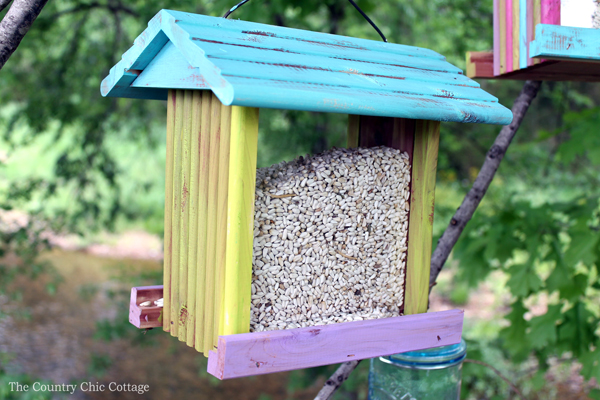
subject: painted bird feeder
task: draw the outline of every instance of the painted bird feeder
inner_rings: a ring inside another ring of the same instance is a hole
[[[440,121],[509,124],[513,114],[440,55],[428,49],[165,10],[155,16],[103,82],[101,90],[103,96],[167,100],[167,136],[164,285],[132,290],[130,321],[139,327],[159,326],[209,357],[208,371],[221,379],[303,368],[457,343],[461,340],[463,311],[455,310],[427,314],[435,180]],[[348,114],[348,147],[388,146],[407,152],[411,167],[410,202],[403,316],[275,331],[249,332],[253,244],[253,226],[259,108],[289,109]],[[164,296],[164,308],[152,303]]]
[[[596,82],[600,81],[600,29],[593,29],[594,12],[600,13],[594,0],[493,0],[493,52],[467,52],[467,76],[474,78],[557,81],[579,81]]]

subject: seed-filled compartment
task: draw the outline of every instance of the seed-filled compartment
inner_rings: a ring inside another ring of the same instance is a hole
[[[286,329],[368,319],[374,319],[401,315],[403,310],[407,244],[410,183],[410,163],[408,154],[392,148],[381,146],[369,148],[338,149],[257,170],[256,186],[250,331]]]

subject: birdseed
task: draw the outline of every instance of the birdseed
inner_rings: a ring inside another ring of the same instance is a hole
[[[350,321],[381,318],[400,315],[404,298],[410,183],[410,167],[408,154],[395,149],[383,147],[348,149],[334,149],[318,155],[304,157],[257,170],[255,207],[250,331],[288,329]]]

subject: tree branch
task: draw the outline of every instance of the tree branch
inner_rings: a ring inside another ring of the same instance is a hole
[[[315,400],[325,400],[330,399],[333,394],[337,391],[342,384],[349,376],[352,371],[357,367],[361,360],[356,360],[343,363],[338,368],[330,377],[326,382],[315,398]]]
[[[468,193],[440,239],[432,256],[430,286],[431,290],[450,252],[457,241],[464,228],[478,206],[497,170],[499,165],[522,121],[532,101],[536,96],[541,85],[540,81],[526,81],[512,108],[513,120],[510,125],[503,127],[487,154],[486,159],[471,189]],[[316,396],[314,400],[329,400],[337,390],[359,364],[360,360],[344,363],[334,372]]]
[[[531,103],[537,94],[541,85],[540,81],[526,81],[512,108],[513,118],[511,124],[503,127],[489,151],[472,187],[463,200],[437,244],[432,256],[430,271],[430,290],[436,284],[436,280],[446,261],[452,249],[483,198],[499,166]]]
[[[27,32],[46,4],[48,0],[15,0],[6,14],[0,23],[0,71],[7,61],[14,52]]]
[[[12,0],[0,0],[0,12],[4,10]]]

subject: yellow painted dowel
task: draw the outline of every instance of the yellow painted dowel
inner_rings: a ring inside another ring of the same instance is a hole
[[[198,157],[199,147],[201,119],[202,95],[200,91],[191,91],[192,95],[191,116],[192,120],[191,131],[191,147],[189,213],[189,237],[188,258],[188,309],[189,317],[193,320],[187,324],[187,333],[186,342],[188,346],[195,346],[196,319],[203,319],[203,310],[196,309],[196,295],[202,295],[202,291],[198,292],[197,281],[198,264],[196,240],[198,236],[198,222],[199,176],[199,165],[200,161]]]
[[[512,0],[512,22],[513,30],[512,39],[513,55],[512,53],[513,61],[513,71],[519,70],[520,56],[520,44],[519,42],[521,37],[520,34],[520,0]]]
[[[227,241],[224,298],[224,335],[231,334],[244,333],[249,331],[252,264],[253,226],[255,186],[258,131],[258,109],[234,106],[232,109],[231,126],[228,203]]]
[[[214,336],[215,316],[215,299],[216,251],[218,182],[219,176],[218,172],[219,164],[221,109],[221,103],[214,93],[211,97],[210,122],[210,141],[208,191],[207,234],[207,255],[206,262],[207,268],[205,298],[205,332],[204,355],[208,358],[209,352],[217,342],[217,337]]]
[[[171,274],[172,234],[172,225],[173,189],[173,143],[175,124],[176,95],[174,90],[169,90],[168,94],[167,113],[166,157],[165,170],[165,205],[164,228],[164,246],[163,277],[163,295],[164,299],[163,314],[163,330],[169,332],[171,329],[171,316],[170,312],[171,306]]]
[[[176,90],[175,121],[173,155],[174,162],[173,171],[173,189],[172,222],[172,253],[171,258],[172,262],[171,267],[171,305],[170,309],[171,317],[171,336],[179,337],[179,303],[180,289],[179,284],[180,240],[180,223],[182,183],[181,177],[182,161],[182,143],[184,95],[182,90]]]
[[[207,221],[208,199],[208,177],[209,163],[210,141],[210,100],[213,93],[207,90],[202,92],[201,123],[199,151],[198,153],[199,161],[198,229],[198,235],[196,240],[197,252],[197,285],[196,310],[203,312],[202,319],[197,315],[196,322],[195,349],[200,352],[204,352],[204,344],[206,325],[205,293],[207,285],[206,281],[207,269],[206,261],[207,255]]]
[[[430,121],[416,120],[413,156],[408,234],[408,244],[404,314],[410,314],[423,313],[427,311],[432,240],[432,233],[437,160],[439,141],[440,121]]]
[[[217,236],[215,268],[215,337],[224,333],[224,315],[223,311],[225,270],[226,258],[227,230],[227,216],[229,172],[230,136],[232,107],[221,105],[221,128],[219,156],[219,171],[218,190],[217,213]]]
[[[506,1],[513,1],[511,0],[499,0],[499,8],[500,38],[500,73],[502,74],[506,72],[507,68],[507,60],[506,43],[507,35],[506,12]]]

